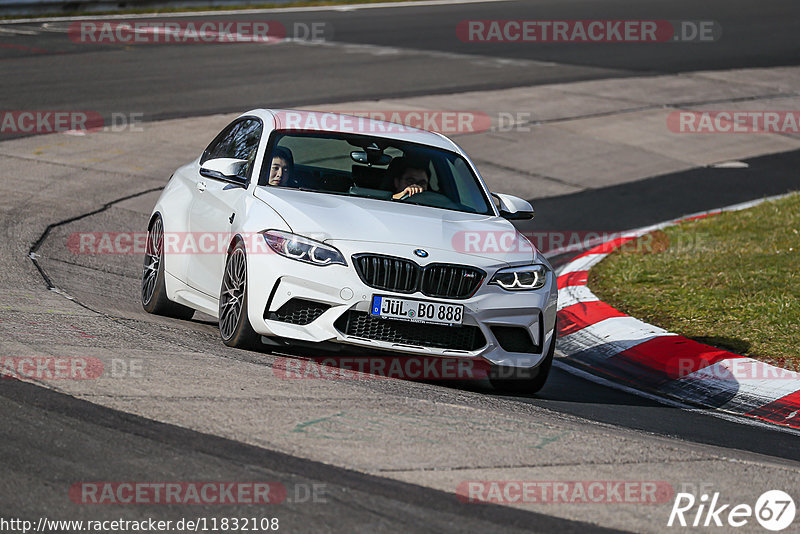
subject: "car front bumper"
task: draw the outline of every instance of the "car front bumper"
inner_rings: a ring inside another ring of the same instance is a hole
[[[479,359],[500,366],[533,369],[542,362],[555,338],[554,328],[557,304],[556,276],[550,271],[544,288],[533,291],[509,291],[487,283],[496,270],[483,268],[488,274],[472,297],[465,299],[441,299],[429,297],[419,292],[408,294],[376,289],[365,284],[358,275],[348,254],[348,265],[315,266],[272,254],[248,256],[248,313],[252,327],[260,335],[309,342],[331,342],[410,355]],[[397,323],[402,321],[369,317],[373,294],[424,301],[464,305],[464,317],[462,326],[431,325],[419,323],[406,323],[398,329],[411,333],[411,338],[402,340],[402,333],[387,337],[381,333],[387,329],[373,321]],[[509,342],[508,332],[518,341],[523,328],[531,340],[527,346]],[[285,314],[277,321],[274,314],[289,308],[300,310],[288,319]],[[306,311],[298,303],[310,303]],[[360,326],[353,327],[353,320]]]

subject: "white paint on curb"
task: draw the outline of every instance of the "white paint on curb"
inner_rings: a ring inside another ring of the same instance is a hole
[[[779,426],[755,419],[743,418],[739,413],[730,413],[720,410],[711,410],[694,407],[690,404],[666,396],[653,394],[609,380],[584,370],[566,361],[569,358],[558,358],[553,361],[553,366],[563,371],[593,383],[639,397],[654,401],[661,404],[690,412],[714,417],[739,424],[761,428],[766,430],[779,431],[800,437],[800,431],[789,427]]]
[[[586,285],[580,285],[576,286],[568,286],[559,290],[558,293],[558,309],[560,310],[564,308],[575,304],[579,302],[590,302],[599,301],[599,298],[592,293]]]
[[[778,424],[797,426],[800,416],[795,417],[800,411],[782,416],[781,405],[758,414],[759,409],[800,391],[800,373],[786,370],[750,358],[734,357],[707,365],[698,355],[696,362],[701,368],[678,379],[669,379],[664,375],[656,375],[654,383],[665,382],[657,387],[652,396],[664,395],[732,414],[760,417]],[[589,362],[602,374],[605,361],[629,349],[654,338],[677,335],[627,316],[606,318],[587,325],[560,338],[559,349],[567,355],[564,361],[573,360],[576,365]],[[796,193],[789,193],[728,206],[720,209],[697,213],[627,232],[620,235],[638,236],[691,219],[723,212],[743,210],[765,202],[783,198]],[[563,287],[559,290],[559,310],[576,304],[599,301],[582,279],[575,284]],[[559,275],[585,271],[607,256],[608,252],[594,253],[589,252],[567,264],[560,270]],[[614,362],[617,366],[626,364],[623,358]],[[641,376],[642,370],[636,368],[637,376]],[[575,312],[580,320],[580,307]],[[685,358],[693,357],[689,353]],[[793,406],[794,402],[785,405]]]
[[[674,335],[661,328],[648,324],[629,316],[608,318],[560,338],[557,343],[563,350],[567,350],[573,354],[590,351],[595,358],[609,358],[653,338],[670,335]]]
[[[559,273],[559,275],[563,275],[572,272],[588,271],[608,255],[604,253],[599,254],[590,254],[578,258],[564,267]]]
[[[694,372],[678,380],[664,389],[695,391],[693,401],[703,403],[712,397],[717,398],[730,396],[730,400],[720,408],[743,406],[753,409],[800,390],[800,375],[749,358],[725,359],[724,360]],[[766,378],[771,375],[775,378]]]

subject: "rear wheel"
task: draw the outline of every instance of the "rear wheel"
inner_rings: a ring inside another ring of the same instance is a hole
[[[190,319],[194,313],[194,309],[168,300],[165,284],[164,261],[164,240],[163,223],[161,217],[157,216],[153,221],[149,229],[143,267],[141,289],[141,300],[143,309],[149,313],[182,319]]]
[[[543,388],[547,380],[553,361],[557,335],[557,320],[553,330],[552,338],[549,349],[543,361],[537,368],[537,374],[532,377],[528,376],[530,370],[522,368],[518,369],[499,366],[494,366],[490,372],[490,381],[493,387],[498,390],[513,393],[535,393]]]
[[[247,312],[247,268],[245,247],[241,241],[237,241],[227,258],[219,299],[219,326],[221,338],[225,344],[232,347],[253,349],[260,347],[260,337],[253,329],[250,323]]]

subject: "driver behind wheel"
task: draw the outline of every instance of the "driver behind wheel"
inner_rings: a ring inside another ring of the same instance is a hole
[[[394,188],[398,192],[392,195],[393,199],[402,200],[416,194],[427,190],[429,185],[430,172],[428,163],[422,160],[415,160],[405,157],[399,157],[393,159],[387,170],[388,175],[392,179]]]

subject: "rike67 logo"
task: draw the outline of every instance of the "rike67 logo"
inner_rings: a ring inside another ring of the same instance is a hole
[[[715,527],[738,528],[746,525],[754,518],[764,528],[771,531],[782,531],[791,525],[795,517],[796,511],[795,503],[790,495],[780,490],[771,490],[763,493],[756,501],[755,506],[743,503],[734,505],[720,503],[720,492],[714,492],[711,496],[704,494],[698,499],[691,493],[677,493],[668,521],[667,526]]]

